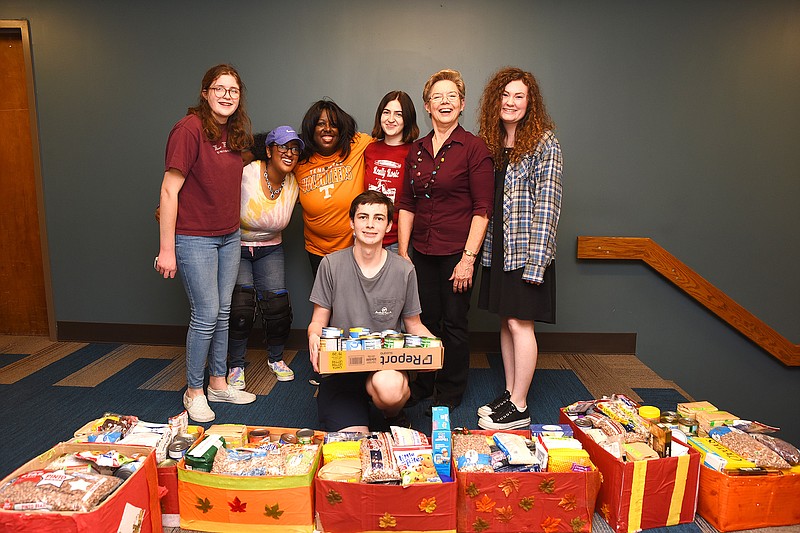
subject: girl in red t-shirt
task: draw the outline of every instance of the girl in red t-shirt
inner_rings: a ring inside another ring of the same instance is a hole
[[[420,133],[416,121],[416,112],[413,102],[408,94],[397,89],[386,94],[377,107],[372,135],[378,141],[368,146],[364,153],[365,163],[365,173],[364,184],[365,190],[376,190],[382,192],[395,203],[400,197],[403,184],[405,159],[412,143]],[[397,253],[397,211],[395,211],[392,227],[386,234],[383,241],[383,246]]]

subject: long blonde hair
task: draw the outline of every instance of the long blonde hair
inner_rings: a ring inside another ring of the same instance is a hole
[[[515,144],[509,156],[509,163],[517,163],[525,153],[532,152],[547,130],[554,130],[555,126],[545,107],[537,81],[532,74],[515,67],[504,67],[494,74],[487,84],[480,100],[479,123],[479,136],[484,140],[492,155],[497,167],[502,166],[504,145],[507,136],[500,117],[503,93],[508,83],[518,80],[522,81],[528,89],[528,100],[525,115],[516,127]]]

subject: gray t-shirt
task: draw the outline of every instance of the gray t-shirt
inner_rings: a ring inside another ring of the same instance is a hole
[[[363,275],[355,260],[352,247],[326,255],[321,262],[310,297],[310,301],[332,311],[329,325],[345,329],[352,327],[368,327],[375,333],[389,328],[400,332],[403,317],[419,315],[421,311],[416,274],[413,264],[392,252],[387,252],[388,256],[383,266],[375,276],[368,278]]]

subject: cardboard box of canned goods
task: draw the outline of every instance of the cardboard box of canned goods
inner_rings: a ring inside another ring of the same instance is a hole
[[[442,368],[444,351],[440,345],[435,347],[395,348],[385,348],[370,350],[350,350],[320,351],[319,368],[321,374],[373,371],[390,369],[395,370],[437,370]]]

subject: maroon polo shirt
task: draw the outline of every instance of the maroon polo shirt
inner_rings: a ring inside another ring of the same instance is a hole
[[[406,159],[405,168],[405,183],[397,207],[415,213],[411,238],[414,249],[426,255],[451,255],[463,252],[469,232],[472,216],[479,215],[491,218],[493,207],[494,183],[493,161],[484,141],[468,132],[459,124],[434,158],[432,144],[433,132],[413,143]]]

